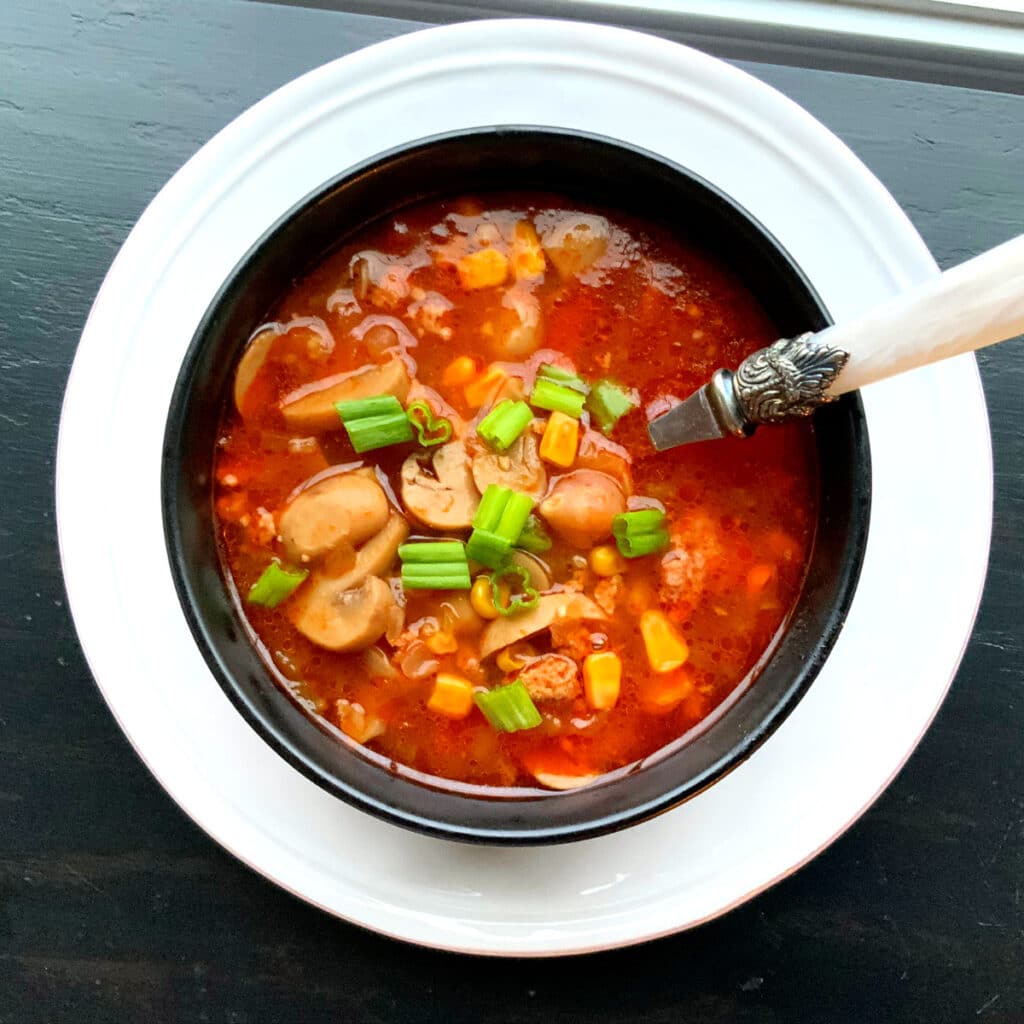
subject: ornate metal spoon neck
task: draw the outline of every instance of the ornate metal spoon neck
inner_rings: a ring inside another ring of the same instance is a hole
[[[736,387],[736,376],[731,370],[719,369],[714,373],[705,390],[707,402],[714,417],[724,436],[728,434],[740,437],[750,436],[756,427],[756,423],[750,420],[745,411]]]
[[[741,437],[749,436],[759,424],[780,422],[793,417],[809,415],[815,408],[835,399],[828,391],[849,358],[847,352],[820,342],[820,336],[807,333],[792,339],[782,339],[748,357],[735,373],[724,369],[717,370],[705,386],[648,424],[649,435],[656,450],[664,451],[683,444],[716,439],[730,435]]]
[[[736,403],[745,422],[749,424],[774,423],[809,415],[818,407],[834,400],[836,396],[828,394],[829,389],[850,358],[847,352],[822,342],[819,335],[808,332],[792,338],[784,338],[752,354],[740,365],[731,384]]]

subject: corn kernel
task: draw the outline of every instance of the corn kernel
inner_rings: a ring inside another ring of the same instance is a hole
[[[577,420],[561,412],[553,411],[549,418],[539,448],[541,458],[564,469],[570,467],[575,460],[577,451],[579,424]]]
[[[498,667],[504,672],[509,673],[520,671],[537,652],[528,644],[522,643],[517,643],[499,652],[495,660]]]
[[[494,604],[489,577],[479,576],[472,584],[470,595],[470,600],[474,611],[482,618],[490,620],[497,618],[499,613]]]
[[[427,704],[430,710],[454,719],[465,718],[473,708],[473,685],[468,679],[449,673],[438,673],[432,692]]]
[[[477,363],[471,356],[460,356],[451,361],[442,373],[442,384],[446,387],[464,386],[474,379],[477,373]]]
[[[486,403],[503,383],[508,379],[508,374],[503,368],[495,364],[491,364],[483,373],[471,381],[465,386],[464,393],[467,404],[474,408],[478,408]]]
[[[619,697],[621,682],[622,665],[619,656],[613,652],[599,652],[585,656],[583,663],[584,691],[587,704],[595,710],[608,710],[615,706]]]
[[[683,665],[688,657],[688,646],[673,625],[661,611],[654,609],[648,609],[641,614],[639,624],[650,666],[654,672],[663,673],[669,672]]]
[[[466,290],[474,290],[501,285],[506,280],[509,270],[509,261],[505,254],[495,248],[487,248],[465,255],[457,261],[457,269],[461,285]]]
[[[588,563],[592,571],[600,577],[611,577],[626,570],[624,561],[615,547],[611,545],[599,545],[590,550],[588,557]]]

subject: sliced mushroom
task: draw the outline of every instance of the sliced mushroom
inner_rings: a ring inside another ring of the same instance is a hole
[[[499,650],[548,628],[557,620],[572,619],[602,621],[608,618],[596,603],[583,594],[565,592],[540,596],[537,606],[528,611],[505,618],[496,619],[489,624],[481,637],[480,658],[484,659]]]
[[[508,557],[511,563],[524,569],[528,573],[530,585],[540,593],[550,589],[553,581],[548,567],[540,558],[524,550],[514,549]]]
[[[233,395],[236,408],[242,413],[244,397],[266,360],[273,343],[279,335],[278,331],[272,328],[267,328],[254,336],[249,342],[240,360],[236,369]]]
[[[292,622],[301,633],[314,643],[329,650],[340,652],[362,650],[378,640],[385,632],[389,619],[389,614],[395,603],[389,584],[375,575],[366,577],[357,587],[349,588],[340,587],[341,579],[316,578],[301,601],[297,603],[292,615]]]
[[[401,495],[404,506],[415,518],[427,526],[443,530],[465,529],[471,526],[479,504],[480,494],[475,485],[469,457],[462,441],[453,441],[439,447],[431,458],[419,453],[409,456],[403,464],[401,472]]]
[[[377,480],[362,474],[348,473],[331,476],[300,492],[279,517],[278,531],[287,554],[293,559],[316,560],[342,543],[357,546],[380,531],[387,522],[389,511],[387,496]]]
[[[494,484],[522,492],[539,501],[547,489],[547,474],[539,457],[536,436],[528,429],[510,447],[506,452],[482,452],[473,459],[472,474],[477,488],[482,494],[490,484]]]
[[[541,242],[545,252],[562,277],[569,277],[588,268],[607,251],[610,235],[610,228],[607,220],[599,215],[575,214],[560,220],[542,235]]]
[[[406,365],[399,359],[395,358],[381,365],[370,365],[353,372],[325,378],[299,388],[284,397],[281,402],[281,410],[286,424],[290,430],[318,432],[340,428],[341,423],[333,404],[339,401],[365,398],[383,394],[393,395],[404,402],[412,383]]]
[[[534,777],[538,783],[547,788],[557,790],[568,790],[583,787],[595,781],[600,775],[593,773],[578,775],[564,775],[541,771],[534,772]]]
[[[550,494],[538,507],[539,512],[558,534],[573,546],[585,548],[611,535],[613,518],[626,510],[626,500],[620,485],[609,476],[598,471],[583,469],[560,477]]]
[[[356,553],[353,566],[334,579],[334,584],[343,590],[357,586],[370,575],[380,576],[386,574],[392,566],[397,555],[398,548],[408,536],[409,528],[404,518],[397,513],[392,513],[382,530],[363,544]],[[327,578],[321,573],[321,578]]]

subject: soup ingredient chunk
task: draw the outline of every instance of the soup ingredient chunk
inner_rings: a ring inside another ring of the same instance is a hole
[[[395,608],[395,598],[390,586],[380,577],[368,576],[357,586],[346,590],[339,586],[339,581],[328,578],[313,579],[308,593],[293,614],[293,623],[300,632],[319,646],[338,652],[361,650],[380,639],[388,628],[391,613]]]
[[[329,477],[303,490],[287,507],[278,519],[279,534],[285,550],[292,559],[308,561],[318,559],[343,542],[356,547],[382,530],[388,520],[389,506],[384,490],[373,476],[350,473]]]
[[[304,385],[287,394],[281,401],[281,413],[288,429],[300,432],[321,432],[338,429],[342,426],[335,406],[336,402],[366,399],[385,394],[394,396],[401,402],[405,401],[411,385],[411,379],[403,361],[396,357],[380,365],[373,364],[351,372],[339,374]]]
[[[536,701],[559,701],[570,700],[580,693],[579,670],[575,661],[559,654],[548,654],[538,658],[524,668],[519,676],[531,697]]]
[[[659,609],[648,609],[641,614],[639,624],[650,665],[653,671],[659,673],[670,672],[684,664],[688,657],[689,653],[687,644],[667,617]]]
[[[494,728],[502,732],[514,732],[526,729],[531,729],[541,724],[542,718],[522,681],[518,680],[510,684],[497,687],[489,691],[475,693],[474,698],[477,705]]]
[[[486,248],[466,255],[458,261],[457,267],[460,283],[465,290],[472,290],[494,287],[504,283],[509,273],[509,261],[506,255],[495,248]]]
[[[614,517],[626,511],[626,500],[620,485],[606,474],[592,470],[577,470],[558,479],[547,498],[539,506],[539,512],[553,529],[571,545],[584,549],[611,536]]]
[[[488,451],[477,454],[472,460],[472,473],[477,488],[482,494],[489,486],[494,485],[523,493],[537,501],[547,490],[547,473],[539,457],[537,439],[531,432],[527,431],[518,437],[506,451],[496,452]]]
[[[590,654],[584,658],[583,669],[585,695],[588,705],[595,710],[609,710],[614,707],[619,698],[621,688],[622,666],[621,658],[615,652],[603,651]]]
[[[368,576],[372,575],[383,576],[390,570],[397,556],[399,548],[409,534],[409,528],[404,518],[393,512],[380,532],[368,540],[355,552],[354,563],[333,577],[340,589],[348,589],[356,586]],[[326,564],[320,568],[320,576],[329,576],[328,568]]]
[[[308,577],[308,571],[290,572],[282,568],[278,561],[273,561],[267,567],[250,589],[247,598],[247,602],[270,608],[275,608],[288,598]]]
[[[334,707],[339,726],[344,733],[358,743],[365,744],[385,733],[387,725],[378,717],[367,714],[366,710],[359,702],[352,702],[346,699],[339,699]]]
[[[577,620],[601,621],[607,617],[595,602],[583,594],[572,592],[560,592],[540,596],[537,605],[532,609],[517,616],[497,619],[486,628],[481,640],[480,651],[481,658],[486,658],[495,652],[550,628],[557,622],[561,623]]]
[[[438,448],[432,456],[418,453],[408,456],[401,467],[401,495],[404,506],[420,523],[440,530],[462,530],[471,526],[479,505],[480,495],[471,469],[470,458],[462,441],[453,441]]]
[[[250,340],[236,368],[233,395],[236,407],[239,412],[243,412],[243,404],[246,393],[265,363],[274,342],[279,335],[277,330],[269,328],[261,331]]]
[[[504,359],[515,360],[526,358],[539,348],[543,337],[543,326],[539,302],[534,294],[525,287],[518,285],[507,290],[503,296],[500,310],[496,311],[494,318],[495,335],[492,347],[497,355]]]
[[[455,674],[440,672],[435,678],[434,686],[427,705],[430,710],[453,719],[464,719],[473,708],[473,684],[468,680]]]
[[[563,218],[543,234],[541,240],[544,251],[563,278],[578,274],[589,267],[607,252],[610,235],[610,225],[605,217],[583,214],[575,214]]]

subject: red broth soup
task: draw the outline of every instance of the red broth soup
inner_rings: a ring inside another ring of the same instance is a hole
[[[756,672],[796,603],[813,539],[817,497],[813,432],[808,423],[779,426],[745,441],[725,440],[656,455],[646,435],[648,418],[778,336],[764,312],[726,266],[645,220],[549,195],[515,193],[424,203],[371,227],[338,249],[277,301],[239,359],[215,454],[215,508],[223,565],[275,675],[306,709],[390,760],[428,774],[483,786],[569,788],[644,757],[696,727]]]

